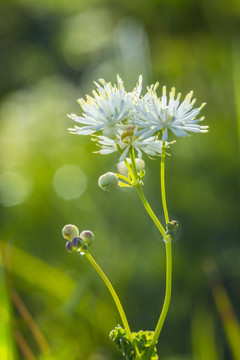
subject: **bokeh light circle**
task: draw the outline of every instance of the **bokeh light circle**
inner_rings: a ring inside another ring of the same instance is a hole
[[[73,200],[79,198],[83,193],[86,189],[87,185],[87,178],[85,174],[81,169],[81,168],[75,165],[68,164],[61,167],[55,172],[53,180],[53,187],[55,191],[58,196],[65,200]]]

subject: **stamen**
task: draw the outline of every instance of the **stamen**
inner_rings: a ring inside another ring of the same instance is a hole
[[[199,109],[199,111],[206,105],[206,101],[205,103],[202,103]]]
[[[177,98],[177,100],[180,100],[181,96],[181,93],[178,93]]]
[[[107,85],[107,84],[104,79],[99,79],[99,81],[103,86]],[[111,84],[111,83],[110,82],[110,84]]]
[[[153,90],[154,91],[156,91],[159,85],[159,82],[158,82],[154,85]]]
[[[186,95],[185,100],[186,102],[190,100],[191,100],[191,99],[193,95],[193,91],[191,91]]]
[[[77,101],[81,106],[85,106],[87,104],[84,99],[80,99],[82,98],[78,99]]]
[[[97,93],[96,90],[93,90],[92,92],[95,98],[99,97],[101,95]],[[87,96],[88,100],[90,97],[91,96]]]
[[[175,88],[174,86],[171,90],[171,91],[169,95],[171,99],[173,99],[175,95]]]

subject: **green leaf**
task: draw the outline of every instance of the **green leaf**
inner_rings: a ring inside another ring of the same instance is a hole
[[[113,329],[110,333],[110,337],[112,341],[116,344],[118,348],[122,353],[126,360],[133,360],[137,358],[144,359],[146,355],[152,339],[155,332],[149,331],[145,331],[141,330],[141,331],[132,333],[132,342],[128,338],[125,330],[119,325]],[[150,360],[158,360],[158,356],[156,353],[156,347],[155,347],[152,355]]]

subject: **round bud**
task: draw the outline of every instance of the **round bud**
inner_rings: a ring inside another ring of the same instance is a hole
[[[74,225],[70,224],[67,225],[66,224],[62,230],[62,234],[65,239],[70,240],[74,239],[75,237],[79,236],[79,232],[78,228]]]
[[[68,252],[72,252],[73,250],[72,242],[71,241],[67,241],[66,246],[66,248]]]
[[[175,220],[170,221],[167,225],[167,229],[170,231],[176,232],[178,227],[178,222]]]
[[[139,172],[145,168],[145,164],[144,160],[140,158],[136,158],[135,163],[136,161],[136,166],[137,172]]]
[[[170,221],[167,225],[167,229],[166,236],[170,236],[170,237],[174,238],[175,235],[177,231],[178,226],[178,222],[175,220]]]
[[[122,161],[118,163],[117,167],[119,174],[126,176],[127,176],[129,171],[128,170],[126,165],[124,161]],[[127,161],[129,160],[131,159],[127,159]]]
[[[117,175],[111,172],[107,172],[109,173],[104,174],[98,179],[98,183],[99,187],[106,191],[108,191],[114,188],[118,185],[118,180]]]
[[[94,235],[93,232],[90,231],[90,230],[86,230],[82,232],[81,232],[80,236],[89,247],[92,243],[94,239]]]
[[[75,248],[81,248],[84,244],[84,242],[82,238],[78,236],[79,237],[75,237],[72,241],[72,246]]]

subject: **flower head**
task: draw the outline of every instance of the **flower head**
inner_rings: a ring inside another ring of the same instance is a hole
[[[74,114],[68,115],[71,118],[76,122],[82,125],[81,127],[76,125],[68,130],[72,133],[82,135],[89,135],[102,130],[104,135],[111,138],[114,137],[118,130],[120,124],[126,123],[133,108],[136,100],[140,96],[141,90],[142,76],[139,77],[139,82],[136,86],[133,91],[129,93],[125,91],[123,82],[119,76],[117,77],[118,85],[112,85],[111,82],[106,83],[103,79],[99,79],[100,85],[96,82],[95,84],[98,89],[93,91],[93,97],[87,96],[87,100],[79,99],[78,101],[82,108],[83,112],[83,116],[78,116]]]
[[[204,107],[205,103],[204,103],[198,108],[193,109],[196,99],[191,100],[193,94],[192,90],[185,98],[184,100],[180,105],[180,100],[181,94],[179,93],[175,99],[175,88],[172,89],[169,95],[169,101],[167,98],[165,85],[162,90],[162,94],[161,98],[158,97],[156,91],[158,83],[148,88],[147,94],[137,101],[134,112],[132,114],[131,120],[142,129],[138,132],[138,136],[143,134],[143,138],[148,138],[162,130],[163,131],[162,140],[166,141],[168,138],[168,130],[171,130],[178,138],[189,134],[188,132],[208,132],[208,126],[202,126],[198,125],[199,121],[203,121],[204,117],[198,119],[196,118],[199,114],[200,110]]]
[[[96,136],[96,140],[97,140],[101,147],[100,154],[109,154],[120,150],[121,154],[119,161],[122,161],[128,156],[130,148],[131,147],[136,150],[139,158],[142,158],[142,151],[151,156],[161,155],[162,151],[162,141],[153,136],[148,138],[144,138],[143,136],[137,136],[137,126],[127,126],[124,131],[120,129],[113,140],[105,136]],[[169,144],[167,142],[166,146]]]

